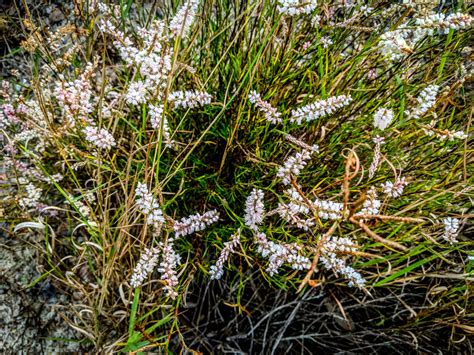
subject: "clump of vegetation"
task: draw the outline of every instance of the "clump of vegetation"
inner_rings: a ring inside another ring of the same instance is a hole
[[[5,167],[16,189],[5,202],[4,212],[16,233],[27,227],[41,229],[44,274],[68,292],[79,294],[82,302],[71,305],[71,325],[84,336],[84,347],[105,351],[196,350],[272,351],[289,348],[306,352],[305,342],[326,351],[391,347],[399,340],[407,348],[431,351],[430,334],[444,334],[439,346],[447,349],[467,347],[473,313],[469,308],[473,245],[467,232],[472,205],[471,111],[469,94],[472,66],[468,31],[473,19],[462,8],[377,2],[370,6],[334,1],[319,5],[312,1],[257,1],[248,3],[188,0],[148,6],[130,1],[115,5],[94,1],[76,4],[74,22],[52,31],[38,26],[31,16],[24,21],[25,38],[21,50],[30,54],[32,70],[27,80],[3,80],[1,124]],[[328,333],[343,342],[317,342],[312,323],[311,307],[342,315],[336,325],[350,332],[384,330],[389,341],[378,344],[375,337],[347,337]],[[283,310],[291,314],[281,329],[269,321]],[[269,292],[269,303],[260,307],[249,293]],[[417,341],[406,340],[413,329],[430,329]],[[215,313],[235,324],[235,329],[209,318]],[[376,307],[405,311],[395,317]],[[275,329],[279,336],[269,341],[268,329]],[[253,322],[252,313],[270,315]],[[256,329],[267,319],[267,331]],[[414,294],[412,306],[404,291]],[[247,325],[240,318],[244,312],[250,321]],[[201,330],[213,324],[212,332]],[[192,302],[197,309],[186,310]]]

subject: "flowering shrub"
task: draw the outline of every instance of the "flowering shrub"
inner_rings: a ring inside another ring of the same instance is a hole
[[[74,24],[46,32],[27,21],[24,47],[38,66],[26,83],[3,81],[0,127],[3,135],[4,164],[17,192],[10,197],[7,214],[13,220],[33,220],[68,238],[55,238],[58,248],[45,239],[47,253],[57,264],[55,278],[88,299],[87,309],[109,308],[111,320],[126,316],[130,323],[127,350],[133,351],[140,340],[153,344],[144,331],[133,328],[139,306],[141,320],[154,318],[154,305],[167,303],[177,308],[186,301],[187,288],[199,270],[207,283],[223,282],[226,274],[244,266],[260,270],[270,284],[291,284],[295,291],[337,282],[358,297],[394,280],[390,267],[413,262],[428,250],[448,248],[460,242],[459,253],[465,253],[460,231],[467,218],[472,171],[468,156],[471,122],[466,115],[463,86],[471,80],[472,70],[462,57],[472,17],[462,12],[433,13],[413,5],[392,4],[372,7],[334,2],[318,9],[315,2],[285,1],[251,3],[241,9],[236,3],[232,16],[221,4],[188,0],[176,8],[167,3],[160,18],[155,7],[122,6],[93,1],[79,11]],[[86,317],[74,320],[76,329],[99,329],[90,339],[99,349],[116,350],[118,336],[104,337],[100,320]],[[86,268],[94,281],[75,280],[62,274],[75,272],[70,258]]]

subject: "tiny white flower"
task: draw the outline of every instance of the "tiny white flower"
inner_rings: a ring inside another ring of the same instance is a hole
[[[175,238],[188,235],[203,230],[208,226],[218,221],[219,217],[219,213],[215,210],[211,210],[201,215],[199,213],[182,218],[180,221],[176,221],[173,227],[175,232]]]
[[[146,278],[154,269],[158,262],[159,249],[155,248],[146,248],[142,254],[140,259],[134,269],[130,282],[131,286],[134,288],[141,286]]]
[[[300,124],[301,124],[304,119],[308,122],[331,114],[335,112],[339,109],[348,105],[349,105],[352,100],[351,96],[341,95],[337,96],[334,96],[327,99],[319,100],[313,103],[309,104],[297,109],[292,110],[290,122]]]
[[[247,198],[246,202],[245,217],[245,224],[252,229],[256,230],[258,225],[262,223],[264,216],[264,206],[263,199],[264,195],[262,190],[253,189],[251,193]]]
[[[282,121],[281,117],[281,113],[268,102],[263,100],[260,96],[256,91],[251,91],[249,94],[249,101],[253,104],[264,114],[267,121],[274,124],[281,123]]]
[[[435,105],[436,99],[437,94],[439,90],[439,86],[435,85],[429,85],[417,96],[416,101],[418,102],[418,106],[413,109],[412,111],[408,111],[409,116],[416,119],[419,118],[426,113],[429,109]]]
[[[168,99],[172,104],[173,102],[175,109],[180,107],[185,108],[196,108],[205,105],[210,104],[212,99],[211,95],[205,92],[197,91],[176,91],[169,94]]]
[[[300,270],[309,269],[311,264],[310,260],[307,257],[297,254],[302,248],[296,244],[286,244],[269,241],[264,233],[260,232],[256,232],[254,236],[254,242],[257,246],[257,252],[263,256],[261,257],[268,257],[269,263],[266,271],[272,276],[277,273],[280,267],[285,263],[290,264],[293,269]]]
[[[114,137],[104,128],[100,129],[96,127],[92,126],[88,126],[83,129],[83,132],[87,141],[95,145],[100,148],[106,149],[110,149],[110,148],[115,146],[116,144]]]
[[[279,0],[277,6],[277,10],[281,13],[290,16],[292,16],[311,13],[317,6],[317,0]]]
[[[174,250],[172,241],[164,245],[160,243],[160,245],[162,248],[162,260],[158,266],[157,271],[161,273],[161,279],[164,283],[164,290],[167,296],[174,299],[178,296],[178,294],[175,287],[179,284],[177,271],[176,268],[180,265],[181,261],[181,256]]]
[[[211,279],[219,279],[222,277],[224,270],[224,264],[228,259],[231,253],[233,253],[235,249],[240,243],[240,228],[235,234],[231,236],[230,240],[224,244],[224,248],[223,248],[216,264],[210,267],[210,273]]]
[[[346,265],[344,260],[340,258],[334,252],[330,252],[320,257],[322,263],[328,270],[332,270],[337,273],[350,280],[348,284],[351,287],[355,286],[359,287],[363,287],[365,283],[365,279],[357,272],[351,267]]]
[[[384,130],[389,126],[393,119],[393,114],[392,110],[384,108],[380,108],[375,112],[374,116],[374,120],[373,123],[375,127]]]
[[[403,193],[404,188],[408,183],[404,177],[400,178],[397,178],[394,182],[388,181],[381,184],[384,193],[388,195],[389,197],[394,198],[400,197]]]
[[[147,223],[151,225],[156,226],[161,223],[165,222],[162,211],[156,199],[148,190],[146,184],[142,183],[138,183],[135,192],[136,200],[136,204],[141,212],[147,217]]]
[[[443,236],[445,240],[451,243],[453,243],[457,242],[457,237],[459,233],[458,231],[459,229],[460,223],[459,219],[450,217],[446,217],[448,218],[443,219],[444,226],[445,228],[445,232]]]
[[[32,183],[28,183],[25,188],[26,190],[27,196],[20,199],[19,201],[19,205],[24,208],[29,207],[35,207],[40,199],[42,194],[42,189],[33,185]]]
[[[132,82],[129,87],[125,96],[126,102],[129,104],[134,105],[138,105],[146,102],[147,100],[147,92],[146,88],[145,83],[141,81],[136,81],[138,82]]]
[[[184,0],[185,3],[179,8],[175,16],[171,20],[169,28],[173,36],[177,36],[181,35],[181,37],[186,38],[188,35],[192,25],[196,16],[197,9],[199,4],[199,0]]]
[[[305,149],[300,152],[298,152],[291,156],[285,161],[283,166],[278,169],[277,176],[281,179],[283,184],[288,185],[291,183],[291,179],[299,175],[301,171],[306,165],[307,161],[311,159],[311,155],[315,152],[312,150]]]
[[[328,36],[327,36],[322,36],[320,40],[320,43],[323,48],[327,48],[334,43],[333,42]]]
[[[149,105],[149,111],[151,126],[155,129],[162,129],[162,136],[163,140],[167,147],[173,147],[174,142],[171,138],[171,134],[167,119],[165,113],[164,115],[164,110],[163,105]]]

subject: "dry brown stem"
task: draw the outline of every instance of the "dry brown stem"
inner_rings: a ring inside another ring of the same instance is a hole
[[[344,197],[343,204],[344,202],[343,208],[344,214],[347,208],[349,201],[349,193],[350,195],[349,187],[349,183],[357,174],[360,168],[360,162],[358,157],[356,153],[351,149],[347,158],[346,157],[345,171],[342,188],[343,188]],[[354,170],[351,175],[351,169],[354,165]]]
[[[320,240],[317,245],[315,255],[313,259],[309,270],[299,287],[297,291],[297,293],[301,292],[305,285],[309,282],[316,267],[319,259],[322,248],[327,239],[333,234],[338,224],[336,221]]]
[[[384,238],[383,238],[371,230],[367,225],[362,222],[355,219],[356,218],[350,216],[349,221],[358,226],[369,236],[375,240],[383,244],[402,251],[406,251],[407,249],[406,247],[396,242],[388,240]]]

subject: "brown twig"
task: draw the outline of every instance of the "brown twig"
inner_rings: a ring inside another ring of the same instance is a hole
[[[354,224],[358,226],[369,236],[375,240],[383,244],[402,251],[406,251],[407,249],[406,247],[396,242],[388,240],[384,238],[383,238],[371,230],[367,225],[360,221],[356,220],[354,216],[349,218],[349,221]]]
[[[322,248],[327,239],[333,234],[339,222],[335,222],[331,227],[320,240],[316,248],[315,255],[312,261],[310,268],[302,282],[298,288],[297,293],[301,292],[305,285],[310,281],[318,262]]]
[[[294,179],[292,177],[291,182],[291,184],[298,193],[303,199],[304,201],[311,210],[312,211],[315,218],[318,222],[321,227],[322,225],[322,223],[319,218],[318,212],[313,203],[310,201],[308,199],[301,189],[300,188]]]
[[[363,191],[358,199],[354,202],[353,201],[352,207],[351,207],[349,216],[352,216],[359,208],[359,207],[363,206],[364,203],[367,199],[367,195],[366,191]]]
[[[349,154],[346,160],[345,168],[345,172],[342,186],[344,195],[343,208],[344,214],[347,208],[349,201],[349,183],[357,174],[359,170],[360,166],[360,162],[355,152],[351,149]],[[351,175],[351,168],[354,164],[355,166],[354,172]]]

